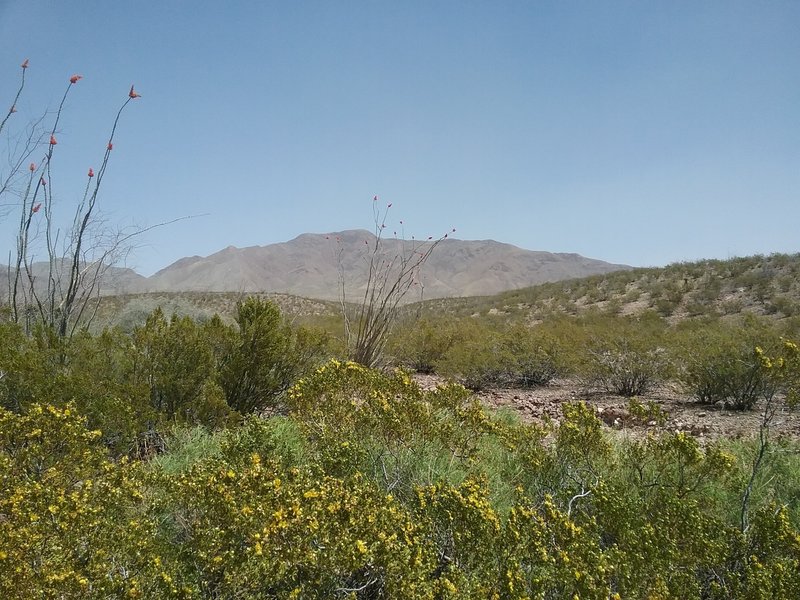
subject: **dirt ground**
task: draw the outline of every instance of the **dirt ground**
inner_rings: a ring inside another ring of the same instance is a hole
[[[608,428],[636,435],[655,430],[684,431],[702,440],[711,441],[722,437],[731,438],[757,436],[762,418],[762,406],[757,406],[753,411],[733,411],[720,406],[705,406],[694,403],[691,398],[670,386],[664,386],[638,398],[642,402],[654,401],[666,414],[665,422],[661,425],[654,421],[640,421],[628,413],[629,399],[604,392],[586,389],[575,380],[558,380],[547,386],[530,389],[495,389],[478,392],[478,396],[487,406],[509,409],[517,413],[524,421],[533,422],[540,420],[546,415],[556,422],[561,418],[561,405],[568,402],[583,401],[594,407],[599,417]],[[771,435],[800,439],[800,411],[790,412],[784,408],[776,413],[771,425]],[[420,375],[417,379],[423,388],[432,388],[443,380],[436,377]]]

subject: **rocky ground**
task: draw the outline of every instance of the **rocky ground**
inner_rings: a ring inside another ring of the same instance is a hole
[[[487,406],[515,411],[523,420],[530,422],[540,421],[546,416],[557,422],[561,417],[561,405],[568,402],[584,401],[595,408],[599,417],[609,429],[619,430],[635,435],[655,430],[684,431],[702,440],[714,440],[722,437],[739,438],[757,435],[763,416],[763,406],[758,406],[752,411],[734,411],[721,406],[701,406],[674,387],[666,385],[637,399],[645,406],[652,401],[662,412],[663,418],[630,414],[630,399],[604,392],[585,388],[578,381],[558,380],[547,386],[530,389],[495,389],[482,391],[477,394]],[[800,411],[788,411],[781,403],[771,423],[771,434],[800,439]],[[426,388],[434,386],[442,380],[433,376],[419,376],[419,383]]]

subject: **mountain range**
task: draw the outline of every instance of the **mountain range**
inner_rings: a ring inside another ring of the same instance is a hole
[[[145,277],[128,268],[113,267],[103,270],[100,289],[103,295],[135,294],[151,292],[276,292],[323,300],[339,300],[343,281],[347,299],[357,301],[363,294],[367,281],[370,257],[390,261],[397,257],[411,257],[413,252],[424,252],[435,242],[382,238],[376,255],[376,236],[367,230],[348,230],[324,234],[305,233],[287,242],[241,248],[230,246],[206,257],[196,256],[182,258],[151,276]],[[534,285],[630,269],[627,265],[614,264],[573,254],[528,250],[491,240],[444,239],[439,243],[423,266],[419,278],[422,285],[404,300],[419,301],[423,289],[425,299],[487,295]],[[33,268],[37,281],[47,282],[48,263],[35,263]],[[4,268],[0,277],[4,280],[8,270]]]
[[[324,234],[305,233],[287,242],[242,248],[230,246],[207,257],[194,256],[181,259],[147,278],[130,278],[125,286],[128,292],[189,291],[283,292],[305,297],[332,300],[339,299],[343,279],[348,300],[358,298],[365,288],[370,257],[375,247],[375,234],[365,230],[348,230]],[[627,269],[631,267],[584,257],[577,254],[525,250],[515,246],[490,240],[473,241],[444,238],[425,263],[420,276],[426,298],[436,298],[495,294],[510,289]],[[380,257],[389,260],[398,256],[409,256],[412,251],[424,251],[434,242],[381,238]],[[418,295],[407,300],[419,300]]]

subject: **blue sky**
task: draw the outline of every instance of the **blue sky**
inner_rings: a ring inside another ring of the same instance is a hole
[[[404,220],[406,234],[437,235],[454,227],[462,239],[495,239],[531,249],[567,252],[634,265],[661,265],[684,260],[800,250],[800,2],[474,2],[335,2],[148,2],[1,0],[0,5],[0,103],[10,102],[16,90],[20,62],[29,57],[28,84],[17,118],[28,118],[57,103],[71,74],[85,76],[71,92],[59,135],[57,197],[62,207],[70,207],[83,189],[87,166],[98,166],[114,115],[133,82],[143,96],[125,110],[100,200],[109,223],[145,226],[183,216],[202,215],[144,234],[127,263],[147,275],[185,255],[207,255],[228,246],[261,245],[290,239],[301,233],[370,227],[373,194],[393,204],[389,224]]]

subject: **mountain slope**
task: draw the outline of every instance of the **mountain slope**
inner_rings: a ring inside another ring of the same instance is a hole
[[[327,234],[303,234],[288,242],[245,248],[229,247],[207,257],[183,258],[138,284],[135,291],[210,291],[277,292],[330,300],[339,298],[340,270],[344,277],[348,299],[356,299],[365,288],[370,253],[375,243],[375,235],[363,230],[350,230]],[[576,255],[524,250],[515,246],[489,240],[475,241],[446,239],[437,247],[422,270],[425,298],[485,295],[546,282],[606,273],[630,268]],[[424,248],[431,242],[416,242],[389,238],[382,241],[383,256],[388,259]],[[419,300],[419,295],[407,300]]]
[[[429,300],[421,308],[422,312],[463,316],[478,315],[495,315],[532,322],[545,320],[555,315],[576,315],[592,310],[626,315],[652,311],[674,322],[690,318],[711,318],[752,314],[780,319],[800,317],[800,254],[774,254],[769,256],[754,256],[671,264],[664,267],[639,268],[509,290],[491,296]]]

